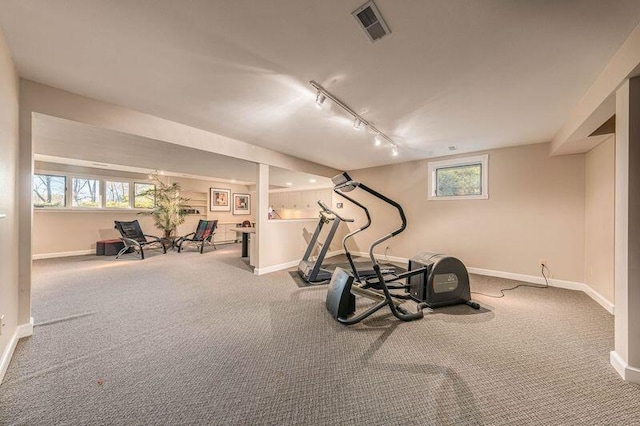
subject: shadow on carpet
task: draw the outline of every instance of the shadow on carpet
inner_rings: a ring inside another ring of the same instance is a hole
[[[303,280],[302,278],[297,271],[290,271],[289,274],[292,279],[296,284],[299,288],[310,287],[315,287],[324,285],[329,284],[330,281],[328,280],[315,283],[309,283]]]

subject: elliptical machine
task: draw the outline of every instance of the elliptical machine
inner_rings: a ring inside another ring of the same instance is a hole
[[[394,316],[403,321],[410,321],[423,318],[423,310],[428,307],[436,307],[463,303],[479,310],[479,305],[471,300],[468,273],[462,262],[455,258],[439,254],[421,253],[410,260],[408,272],[384,275],[374,254],[375,247],[406,230],[407,221],[402,207],[396,202],[361,183],[354,180],[345,172],[333,178],[334,191],[365,210],[368,220],[367,226],[345,237],[345,239],[369,227],[370,219],[368,211],[364,206],[345,194],[359,188],[396,208],[401,220],[401,227],[375,240],[368,249],[376,276],[373,280],[357,276],[357,269],[354,275],[341,268],[336,268],[332,276],[326,299],[326,306],[332,317],[341,323],[348,325],[358,323],[387,305]],[[356,295],[367,297],[378,302],[362,313],[356,314]],[[409,298],[418,302],[417,312],[409,312],[403,305]],[[390,290],[404,290],[403,294],[392,294]],[[350,253],[346,251],[349,262],[353,264]],[[406,284],[394,285],[402,280]]]

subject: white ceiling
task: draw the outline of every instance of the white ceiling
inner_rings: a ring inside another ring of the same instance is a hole
[[[467,0],[375,1],[393,33],[373,45],[350,15],[364,0],[236,0],[232,1],[200,0],[66,0],[62,3],[45,0],[5,0],[0,3],[0,20],[21,76],[90,97],[108,101],[341,169],[351,169],[448,154],[447,146],[454,145],[462,152],[550,140],[568,117],[569,112],[640,20],[640,0],[535,0]],[[400,155],[392,159],[387,148],[373,148],[371,135],[353,130],[344,112],[316,109],[309,80],[317,81],[399,143]]]

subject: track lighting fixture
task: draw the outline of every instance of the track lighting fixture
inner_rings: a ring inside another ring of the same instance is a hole
[[[398,156],[398,146],[392,139],[363,118],[347,105],[329,92],[320,85],[314,81],[310,81],[309,84],[317,90],[316,105],[321,108],[327,97],[335,104],[351,115],[354,119],[353,125],[354,129],[359,130],[364,126],[369,128],[370,131],[376,135],[374,142],[375,146],[381,146],[384,138],[392,147],[391,156]]]

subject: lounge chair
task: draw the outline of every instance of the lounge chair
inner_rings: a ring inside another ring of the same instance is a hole
[[[179,254],[182,250],[183,243],[194,243],[198,247],[201,254],[203,254],[204,245],[212,245],[216,249],[213,239],[217,226],[218,220],[199,220],[196,232],[191,233],[179,238],[176,242]]]
[[[124,244],[124,248],[116,255],[116,259],[120,257],[123,254],[128,252],[132,249],[140,254],[142,260],[144,258],[144,248],[151,246],[156,248],[158,244],[162,248],[164,253],[166,254],[166,247],[159,237],[144,234],[142,231],[138,219],[130,222],[114,221],[115,227],[118,231]]]

